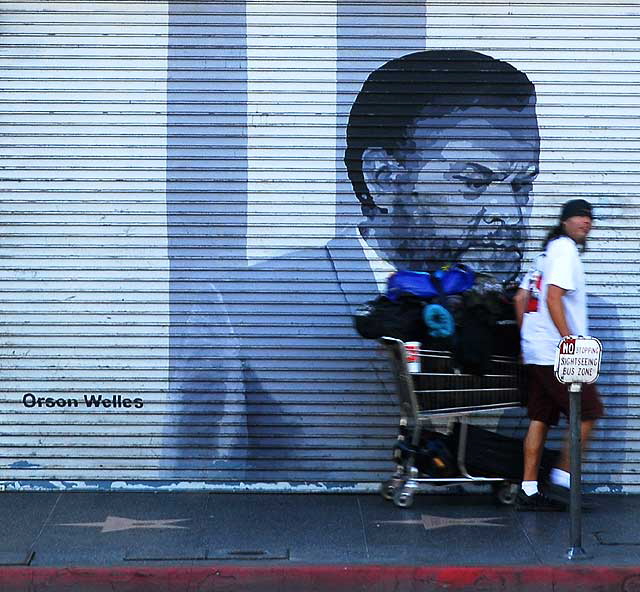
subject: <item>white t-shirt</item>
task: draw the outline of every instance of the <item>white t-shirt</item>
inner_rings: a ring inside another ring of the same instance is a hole
[[[588,335],[586,293],[583,267],[576,244],[570,237],[562,236],[549,243],[544,254],[537,258],[532,269],[526,275],[519,287],[529,290],[529,304],[524,316],[521,332],[522,351],[525,364],[554,365],[556,348],[561,336],[550,316],[546,302],[548,285],[552,284],[568,291],[562,299],[566,319],[571,335]]]

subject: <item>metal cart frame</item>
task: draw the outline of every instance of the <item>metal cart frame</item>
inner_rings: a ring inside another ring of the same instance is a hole
[[[462,374],[453,367],[451,352],[419,349],[417,353],[421,364],[421,373],[410,373],[406,349],[403,341],[388,337],[383,337],[379,340],[388,351],[397,388],[401,411],[398,440],[404,443],[410,437],[410,450],[405,459],[399,459],[393,476],[381,484],[381,494],[386,499],[392,500],[396,506],[407,508],[412,505],[415,493],[419,490],[421,484],[490,484],[500,502],[513,505],[519,486],[508,478],[475,476],[470,474],[466,467],[466,451],[468,426],[467,418],[469,414],[521,407],[520,394],[521,366],[515,358],[496,356],[491,358],[492,368],[491,373],[480,377]],[[424,426],[433,418],[448,416],[458,422],[460,427],[456,461],[460,477],[435,477],[421,476],[415,465],[415,453],[410,451],[417,449]],[[433,371],[424,367],[434,362],[441,367]]]

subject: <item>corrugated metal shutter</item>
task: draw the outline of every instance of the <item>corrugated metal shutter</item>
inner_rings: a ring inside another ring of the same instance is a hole
[[[2,306],[0,479],[20,486],[189,487],[277,489],[372,488],[388,474],[397,413],[384,358],[353,331],[351,307],[372,297],[377,290],[352,232],[361,214],[342,161],[348,112],[367,75],[390,59],[423,49],[470,49],[507,62],[526,73],[536,88],[541,147],[525,260],[530,260],[565,199],[582,196],[594,203],[599,218],[585,260],[592,295],[592,328],[606,348],[601,386],[608,414],[597,433],[585,467],[585,481],[598,490],[639,491],[636,470],[638,384],[637,349],[638,311],[636,258],[640,204],[634,190],[638,174],[637,106],[640,65],[636,35],[640,11],[634,3],[590,2],[271,2],[6,2],[1,18],[0,129],[2,154],[0,260]],[[527,425],[520,413],[490,419],[508,433]],[[84,397],[115,399],[111,407],[87,408]],[[463,225],[462,212],[451,211],[452,234]]]
[[[2,69],[1,79],[2,189],[1,271],[2,283],[2,461],[1,478],[42,487],[83,487],[157,478],[166,401],[169,308],[166,295],[169,287],[165,198],[167,57],[168,14],[165,2],[91,2],[4,2],[1,15]]]

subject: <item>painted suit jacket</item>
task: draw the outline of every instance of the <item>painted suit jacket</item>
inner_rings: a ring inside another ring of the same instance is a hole
[[[172,316],[171,393],[178,416],[170,434],[175,445],[175,474],[184,477],[228,476],[251,480],[317,480],[339,470],[337,478],[352,480],[343,467],[355,465],[349,460],[355,446],[388,473],[390,449],[396,434],[398,407],[386,353],[375,341],[362,339],[354,328],[352,316],[357,306],[378,296],[378,286],[357,238],[336,238],[323,247],[297,251],[243,270],[233,270],[207,284],[198,300],[174,309],[181,311]],[[355,469],[370,471],[370,462],[357,461]]]
[[[173,481],[189,481],[208,480],[212,478],[233,481],[243,479],[247,454],[247,410],[242,382],[243,370],[238,339],[235,335],[220,292],[208,282],[202,292],[183,290],[183,285],[176,280],[170,309],[171,317],[169,356],[169,386],[165,408],[165,420],[163,442],[163,456],[160,462],[160,476]]]
[[[348,463],[351,448],[370,449],[371,460],[388,469],[390,449],[395,438],[399,411],[386,353],[376,341],[361,338],[354,328],[353,315],[358,306],[378,295],[378,285],[358,239],[349,237],[334,239],[322,248],[297,251],[280,258],[266,261],[250,269],[246,289],[255,291],[241,302],[238,294],[228,292],[223,295],[229,311],[242,310],[234,327],[241,343],[250,444],[256,447],[255,457],[260,468],[262,459],[276,457],[283,468],[283,479],[291,470],[304,479],[313,479],[313,458],[323,457],[317,463],[330,472]],[[319,434],[324,440],[318,443]]]

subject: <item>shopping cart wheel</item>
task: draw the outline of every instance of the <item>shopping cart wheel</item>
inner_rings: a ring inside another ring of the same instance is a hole
[[[392,500],[394,498],[394,494],[398,487],[403,484],[394,479],[390,479],[381,483],[380,489],[380,493],[384,499],[388,500]]]
[[[412,506],[414,500],[414,496],[413,491],[407,488],[403,488],[395,490],[393,497],[394,504],[399,507],[408,508]]]
[[[517,484],[511,483],[506,483],[508,484],[494,485],[493,488],[494,494],[497,500],[502,504],[507,505],[511,505],[515,504],[516,498],[518,493],[519,487]]]

